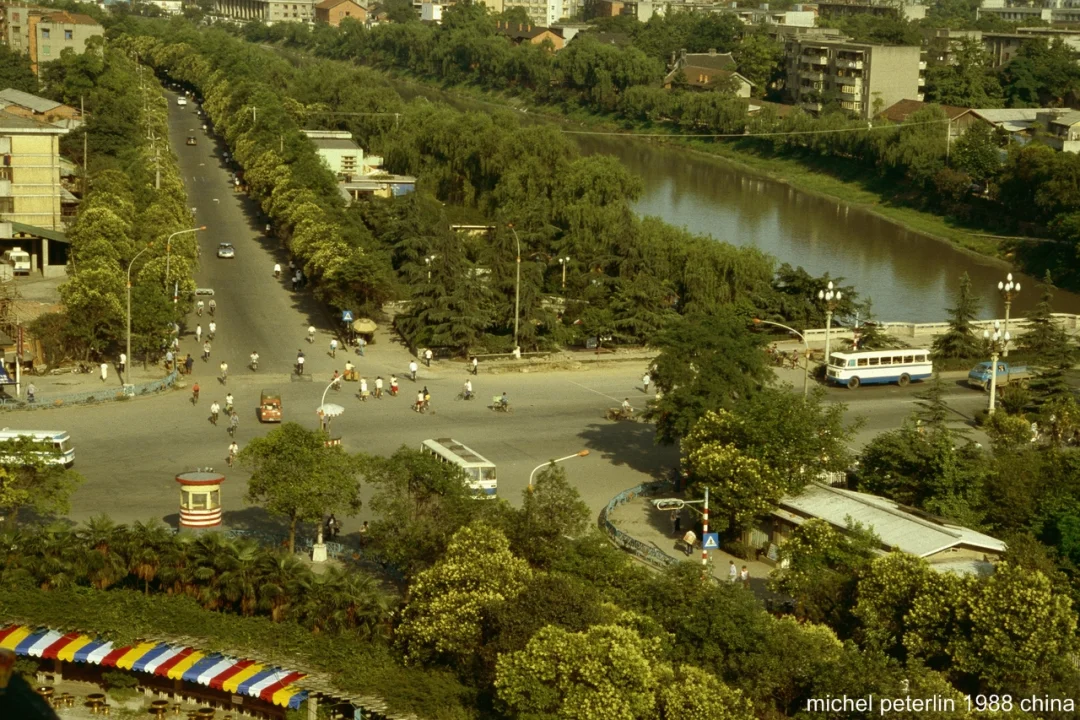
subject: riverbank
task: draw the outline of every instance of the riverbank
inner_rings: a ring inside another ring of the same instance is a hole
[[[416,87],[418,92],[435,92],[467,102],[481,103],[567,125],[577,125],[567,133],[592,133],[632,137],[678,148],[791,187],[803,193],[828,199],[884,219],[906,230],[950,244],[965,252],[1000,262],[1003,267],[1009,264],[1009,250],[1000,240],[951,224],[948,218],[899,204],[874,185],[880,182],[877,177],[859,177],[863,168],[844,167],[842,163],[823,158],[818,163],[829,166],[836,175],[819,168],[808,167],[806,159],[790,157],[768,157],[740,142],[723,142],[686,138],[669,127],[617,120],[610,116],[599,116],[580,108],[570,110],[554,105],[530,105],[521,97],[465,85],[446,86],[434,80],[396,72],[386,72],[394,84]]]

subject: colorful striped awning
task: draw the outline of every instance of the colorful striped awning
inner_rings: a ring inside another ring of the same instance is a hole
[[[205,654],[191,648],[163,643],[147,642],[125,647],[114,647],[112,643],[93,639],[80,633],[63,633],[47,629],[35,629],[25,626],[11,625],[0,628],[0,647],[12,650],[18,655],[87,663],[149,673],[167,678],[184,680],[227,692],[258,698],[279,706],[298,709],[309,693],[295,684],[306,676],[300,673],[262,665],[250,660],[237,659],[219,654]]]

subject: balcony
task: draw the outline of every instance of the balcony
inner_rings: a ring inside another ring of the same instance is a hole
[[[863,70],[864,68],[864,60],[859,60],[837,58],[834,65],[838,68],[844,69]]]
[[[861,86],[845,85],[841,85],[836,88],[843,96],[857,96],[861,97],[862,93],[862,89]]]
[[[862,112],[862,103],[858,101],[842,101],[841,106],[846,110],[854,112]]]
[[[12,185],[12,181],[7,179],[0,179],[0,197],[13,197]]]
[[[925,97],[923,93],[918,93],[920,94],[917,94],[916,98],[919,102],[923,102]]]
[[[825,75],[822,71],[806,70],[800,70],[800,78],[813,82],[820,82],[825,79]]]
[[[925,61],[920,61],[919,64],[919,70],[924,72],[927,68],[927,62]]]
[[[821,102],[813,101],[803,101],[798,104],[802,109],[811,112],[816,113],[821,111],[823,106]]]
[[[921,89],[921,87],[925,86],[926,82],[925,77],[924,77],[920,75],[918,78],[918,85]]]
[[[863,82],[862,77],[840,76],[834,76],[833,79],[838,85],[855,88],[861,90]],[[853,92],[853,90],[845,90],[845,92]]]
[[[800,58],[803,63],[818,65],[828,65],[828,59],[827,55],[815,53],[810,54],[803,54]]]

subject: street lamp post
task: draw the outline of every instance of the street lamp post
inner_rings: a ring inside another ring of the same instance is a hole
[[[518,341],[520,309],[520,282],[521,260],[521,253],[520,242],[514,226],[511,223],[509,226],[514,236],[516,244],[516,271],[515,294],[514,344],[515,350],[519,349]]]
[[[591,451],[584,449],[574,454],[546,462],[533,469],[529,476],[528,491],[532,493],[533,487],[533,479],[536,473],[541,469],[545,467],[579,457],[585,457],[589,455]]]
[[[565,290],[566,286],[566,281],[567,267],[569,263],[570,259],[569,257],[560,257],[558,261],[562,267],[562,289]]]
[[[677,498],[666,498],[658,499],[653,501],[655,507],[659,510],[679,510],[686,507],[702,515],[702,556],[703,576],[706,571],[708,563],[708,551],[705,545],[705,536],[708,532],[709,506],[709,492],[707,486],[705,490],[704,500],[698,500],[690,501]],[[699,511],[691,506],[700,504],[703,504],[703,510]]]
[[[128,266],[126,287],[127,295],[127,334],[126,341],[127,361],[124,368],[125,373],[124,384],[129,386],[130,382],[130,368],[132,364],[131,345],[131,330],[132,320],[131,297],[131,272],[137,258],[150,249],[153,246],[149,244],[133,257]]]
[[[198,227],[186,229],[175,232],[169,235],[166,242],[166,270],[164,282],[165,287],[167,291],[167,282],[170,270],[171,250],[171,240],[178,235],[206,230],[206,226],[200,226]]]
[[[804,334],[786,325],[770,321],[754,318],[753,321],[756,324],[764,324],[776,326],[785,329],[799,337],[804,342],[804,376],[803,391],[804,399],[808,394],[809,355],[808,345]]]
[[[1021,287],[1019,282],[1014,282],[1012,273],[1008,273],[1005,282],[998,282],[998,289],[1004,299],[1005,309],[1005,318],[1003,331],[1007,336],[1012,299],[1020,292]],[[1009,350],[1007,339],[1003,349],[1003,356],[1008,357]]]
[[[431,265],[437,257],[437,256],[433,254],[424,258],[425,264],[427,267],[427,279],[430,283],[432,276],[431,269]]]
[[[819,291],[818,298],[826,303],[826,324],[825,347],[825,364],[828,365],[830,358],[830,345],[831,323],[833,314],[837,305],[842,300],[842,292],[838,289],[834,290],[834,284],[830,280],[827,285],[827,289]]]
[[[983,330],[983,336],[990,346],[991,355],[990,378],[990,388],[988,414],[993,415],[995,411],[997,379],[997,363],[999,355],[1007,348],[1011,336],[1007,331],[1002,332],[999,323],[995,322],[993,334],[988,330]]]

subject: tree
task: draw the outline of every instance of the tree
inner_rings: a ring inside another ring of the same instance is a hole
[[[508,540],[501,532],[482,522],[477,522],[456,531],[444,555],[433,567],[418,574],[413,581],[397,632],[397,641],[410,661],[442,661],[464,663],[474,660],[482,642],[482,622],[489,606],[516,598],[532,576],[527,563],[511,554]]]
[[[263,505],[271,514],[287,517],[289,528],[289,553],[294,552],[296,528],[299,522],[321,522],[325,514],[355,512],[360,508],[358,473],[360,468],[358,459],[347,454],[339,445],[327,446],[325,432],[308,430],[295,423],[284,423],[266,436],[255,439],[239,453],[238,461],[251,472],[246,500],[251,503]]]
[[[873,311],[872,299],[868,297],[865,302],[861,304],[859,315],[860,323],[854,330],[856,335],[858,350],[869,350],[888,349],[897,345],[897,339],[883,331]]]
[[[538,474],[534,485],[523,493],[523,504],[517,525],[516,542],[518,553],[535,565],[546,566],[562,550],[567,538],[577,537],[585,532],[591,514],[587,504],[583,502],[577,489],[570,485],[564,468],[552,463]]]
[[[983,353],[983,344],[976,337],[972,328],[972,322],[978,314],[979,302],[972,294],[970,276],[965,272],[960,279],[956,305],[949,310],[950,318],[950,327],[945,333],[934,340],[933,353],[936,358],[947,359],[955,358],[960,359],[974,358]]]
[[[60,451],[50,443],[36,441],[29,437],[23,437],[5,444],[3,460],[0,464],[0,515],[8,527],[14,527],[22,511],[29,510],[40,518],[68,513],[70,498],[84,478],[76,472],[64,467],[60,460]]]
[[[1028,313],[1026,331],[1019,339],[1020,349],[1035,356],[1035,364],[1041,364],[1040,361],[1054,353],[1061,344],[1064,331],[1060,324],[1053,318],[1053,297],[1055,288],[1050,272],[1047,271],[1040,286],[1040,299],[1034,309]]]
[[[772,378],[773,373],[767,365],[763,346],[767,340],[764,336],[750,332],[745,321],[729,310],[718,314],[685,316],[658,335],[655,344],[662,350],[654,363],[652,376],[660,395],[645,414],[647,418],[656,422],[658,442],[670,444],[688,433],[696,421],[707,412],[732,407],[739,399],[751,396]]]
[[[6,88],[12,88],[35,95],[39,90],[37,77],[32,71],[29,54],[13,50],[5,43],[0,49],[0,83]]]
[[[763,32],[754,32],[747,34],[734,50],[733,54],[739,72],[753,83],[758,94],[765,95],[783,73],[783,46]]]
[[[857,601],[853,613],[859,622],[857,636],[864,645],[876,648],[901,660],[906,660],[903,641],[907,629],[905,619],[915,600],[925,590],[933,571],[925,560],[906,553],[894,551],[885,556],[874,559],[858,581],[857,590]]]
[[[993,130],[989,125],[980,122],[972,125],[952,144],[950,156],[954,167],[966,173],[974,181],[984,185],[997,178],[1001,171],[1002,164],[999,151],[999,144]],[[983,104],[975,107],[988,107]]]
[[[749,704],[740,691],[730,688],[713,675],[691,665],[681,665],[676,668],[674,682],[661,686],[657,694],[660,720],[750,720],[755,717]]]
[[[1001,107],[1003,102],[1001,86],[994,75],[989,56],[979,41],[965,37],[958,43],[950,43],[950,59],[948,63],[933,63],[926,73],[928,99],[933,102],[960,107],[985,108]]]

